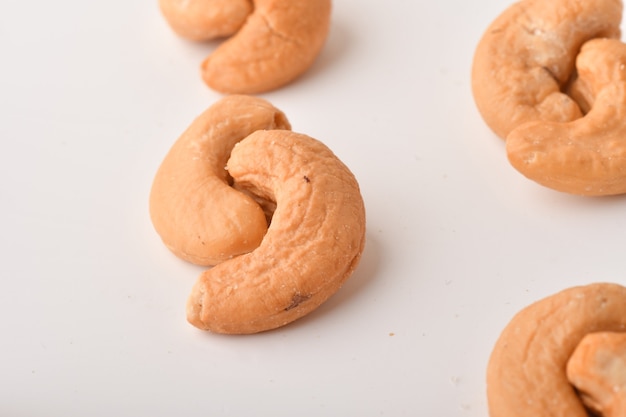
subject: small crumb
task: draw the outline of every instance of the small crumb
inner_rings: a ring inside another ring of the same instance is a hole
[[[395,333],[394,332],[390,332],[389,335],[391,337],[395,336]]]

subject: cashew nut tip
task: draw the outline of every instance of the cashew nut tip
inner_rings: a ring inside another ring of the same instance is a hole
[[[165,244],[174,254],[187,261],[202,265],[213,265],[252,250],[258,246],[267,230],[267,219],[261,207],[251,197],[236,190],[230,185],[231,179],[225,167],[233,146],[254,131],[265,129],[290,129],[290,125],[285,115],[263,99],[246,96],[233,95],[224,97],[198,116],[174,144],[159,167],[152,184],[149,203],[151,220],[155,229]]]
[[[217,36],[230,36],[201,64],[201,75],[206,84],[213,89],[225,93],[255,94],[275,89],[293,81],[311,66],[325,44],[330,28],[331,0],[262,0],[242,1],[220,0],[207,1],[193,0],[160,0],[161,8],[167,20],[176,32],[191,39],[213,38]]]
[[[623,404],[624,392],[618,392],[609,399],[607,390],[611,391],[616,383],[624,384],[624,347],[621,347],[615,364],[605,367],[606,363],[595,363],[615,355],[600,353],[593,358],[592,369],[581,370],[577,365],[581,361],[577,356],[584,355],[585,345],[591,342],[586,338],[598,332],[614,332],[626,335],[626,287],[610,283],[596,283],[566,289],[536,302],[517,313],[502,332],[492,351],[487,370],[487,393],[490,417],[550,417],[555,416],[588,417],[588,412],[584,405],[585,395],[581,399],[568,378],[566,367],[570,368],[570,377],[595,400],[594,404]],[[599,367],[601,373],[609,379],[596,385],[600,377],[587,376]],[[620,376],[605,375],[617,369]],[[624,414],[607,414],[603,417],[616,417]]]
[[[567,363],[567,375],[570,382],[579,392],[584,403],[595,414],[607,417],[626,417],[626,332],[600,332],[587,334],[579,344]]]
[[[563,92],[573,74],[576,55],[582,44],[589,39],[602,37],[619,39],[622,10],[622,0],[521,0],[508,8],[491,23],[477,45],[472,66],[472,88],[475,101],[479,111],[488,126],[501,138],[506,138],[513,129],[527,122],[539,120],[558,122],[567,122],[580,118],[582,113],[576,101]]]
[[[252,1],[248,0],[159,0],[159,6],[162,14],[174,32],[180,36],[187,39],[197,41],[213,39],[232,35],[239,30],[253,9]]]
[[[260,245],[253,251],[222,263],[204,272],[194,286],[187,304],[187,317],[189,322],[198,328],[219,333],[238,334],[256,333],[280,327],[311,312],[336,292],[354,271],[360,259],[365,243],[365,209],[357,181],[349,169],[322,143],[308,136],[284,130],[256,131],[235,146],[227,165],[230,174],[238,186],[264,199],[276,201],[276,207],[271,223]]]
[[[584,117],[565,123],[542,121],[529,122],[513,130],[506,139],[507,156],[512,166],[528,178],[552,189],[572,194],[595,196],[613,195],[626,193],[626,44],[614,39],[593,39],[584,44],[577,58],[578,77],[571,85],[572,96],[577,98],[587,113]]]

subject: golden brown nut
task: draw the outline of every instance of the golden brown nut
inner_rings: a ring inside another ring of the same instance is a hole
[[[552,189],[573,194],[593,196],[612,195],[626,193],[626,44],[614,39],[594,39],[584,44],[577,59],[578,78],[572,87],[573,95],[579,99],[585,109],[590,108],[584,117],[568,123],[537,121],[525,124],[513,130],[508,136],[506,142],[507,155],[511,164],[526,177]]]
[[[201,65],[202,78],[211,88],[224,93],[253,94],[275,89],[290,82],[306,71],[312,64],[324,45],[330,28],[331,0],[252,0],[253,10],[236,34],[219,46]],[[168,21],[180,33],[187,33],[188,18],[180,18],[181,14],[169,13]],[[231,4],[227,1],[211,1],[210,11]],[[161,0],[163,10],[175,8],[171,5],[181,1]],[[199,29],[189,29],[193,34],[198,33]],[[244,9],[243,5],[237,8],[238,13]],[[196,35],[187,37],[197,39]],[[239,13],[235,22],[239,22]],[[219,33],[227,34],[225,30]],[[194,4],[200,0],[194,0]]]
[[[354,270],[361,256],[365,240],[365,211],[358,184],[350,170],[322,143],[307,136],[287,131],[256,131],[236,145],[228,162],[228,170],[238,185],[264,198],[276,201],[277,206],[270,226],[260,246],[252,252],[222,263],[202,274],[195,285],[188,301],[187,316],[190,323],[199,328],[220,333],[242,334],[259,332],[283,326],[311,312],[337,291]]]
[[[153,225],[167,247],[180,258],[201,265],[213,265],[237,255],[251,251],[259,245],[267,229],[267,222],[263,211],[252,198],[232,188],[229,184],[230,179],[225,167],[233,146],[254,131],[265,129],[290,129],[289,123],[282,112],[263,99],[246,96],[226,96],[197,117],[172,147],[157,171],[150,194],[150,213]]]
[[[495,345],[490,358],[487,371],[487,391],[490,417],[551,417],[555,416],[588,417],[586,410],[567,378],[565,369],[568,361],[576,347],[587,334],[602,331],[626,331],[626,287],[608,283],[598,283],[589,285],[569,288],[532,304],[519,312],[504,329]]]
[[[579,343],[567,364],[567,375],[569,380],[578,390],[585,405],[596,414],[606,417],[626,417],[626,332],[599,332],[589,334]]]
[[[180,36],[192,40],[207,40],[231,35],[237,32],[244,23],[253,8],[251,0],[159,0],[160,10],[172,29]]]
[[[585,41],[599,37],[610,37],[619,38],[622,7],[621,0],[587,0],[583,1],[559,0],[521,0],[508,8],[490,25],[480,41],[475,52],[472,71],[472,88],[476,104],[487,125],[501,138],[506,138],[513,129],[526,122],[538,120],[565,122],[579,118],[582,114],[576,102],[562,92],[566,87],[574,70],[574,64],[578,50]]]

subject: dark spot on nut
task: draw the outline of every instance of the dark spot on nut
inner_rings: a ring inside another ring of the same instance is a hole
[[[302,303],[303,302],[311,298],[311,295],[304,295],[296,293],[292,298],[291,304],[283,310],[288,311],[296,307]]]
[[[310,183],[310,180],[308,176],[304,175],[304,177],[303,177],[306,182],[309,183]]]

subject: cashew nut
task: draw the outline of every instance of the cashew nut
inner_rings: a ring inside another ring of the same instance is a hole
[[[622,0],[521,0],[508,8],[490,25],[479,42],[475,52],[472,70],[472,88],[476,104],[487,125],[501,138],[506,138],[513,129],[526,122],[538,120],[565,122],[580,118],[582,114],[576,102],[563,92],[572,76],[576,54],[583,43],[591,38],[604,37],[619,38],[622,9]]]
[[[213,265],[237,255],[251,251],[258,246],[267,230],[267,221],[262,209],[252,198],[236,190],[229,185],[230,179],[225,167],[233,146],[252,132],[263,129],[290,129],[289,123],[282,112],[263,99],[246,96],[226,96],[210,107],[196,119],[174,144],[160,166],[155,176],[150,195],[150,213],[153,225],[167,247],[180,258],[200,265]]]
[[[569,359],[579,343],[587,334],[601,331],[626,332],[626,287],[608,283],[597,283],[585,286],[572,287],[538,301],[517,313],[500,335],[491,354],[487,371],[487,391],[490,417],[555,416],[588,417],[587,411],[567,378],[566,367]]]
[[[208,86],[220,92],[253,94],[275,89],[290,82],[306,71],[312,64],[320,52],[326,40],[330,28],[331,0],[252,0],[252,11],[236,33],[219,46],[201,65],[202,78]],[[188,15],[197,13],[196,9],[204,8],[202,15],[212,15],[226,16],[228,29],[215,30],[222,35],[228,35],[231,29],[241,24],[241,15],[247,8],[246,2],[238,2],[231,7],[236,10],[232,12],[229,1],[207,1],[201,6],[199,0],[184,1],[178,0],[161,0],[161,7],[167,19],[177,33],[192,34],[186,36],[197,40],[203,30],[196,27],[206,25],[207,38],[213,37],[213,23],[220,27],[222,23],[215,23],[216,19],[204,19],[189,18]],[[201,20],[200,25],[189,20]],[[182,10],[186,13],[170,12]],[[227,5],[229,10],[223,10]]]
[[[584,44],[577,58],[578,79],[572,84],[572,91],[588,112],[584,117],[565,123],[542,121],[529,122],[513,130],[506,139],[507,154],[510,162],[515,168],[528,178],[553,189],[573,194],[595,196],[610,195],[626,193],[626,44],[614,39],[594,39]]]
[[[578,390],[585,405],[596,414],[608,417],[626,417],[626,332],[601,332],[588,334],[579,344],[570,358],[567,365],[567,375],[569,380]]]
[[[337,291],[357,266],[365,243],[365,211],[358,184],[350,170],[322,143],[305,135],[283,130],[256,131],[234,147],[227,168],[238,185],[263,198],[276,201],[276,209],[266,235],[258,248],[251,252],[222,263],[203,273],[194,286],[187,305],[187,317],[189,322],[198,328],[220,333],[242,334],[259,332],[283,326],[311,312]]]
[[[232,35],[240,29],[251,12],[253,7],[250,0],[159,0],[159,5],[162,13],[172,30],[180,36],[195,41],[212,39]]]

